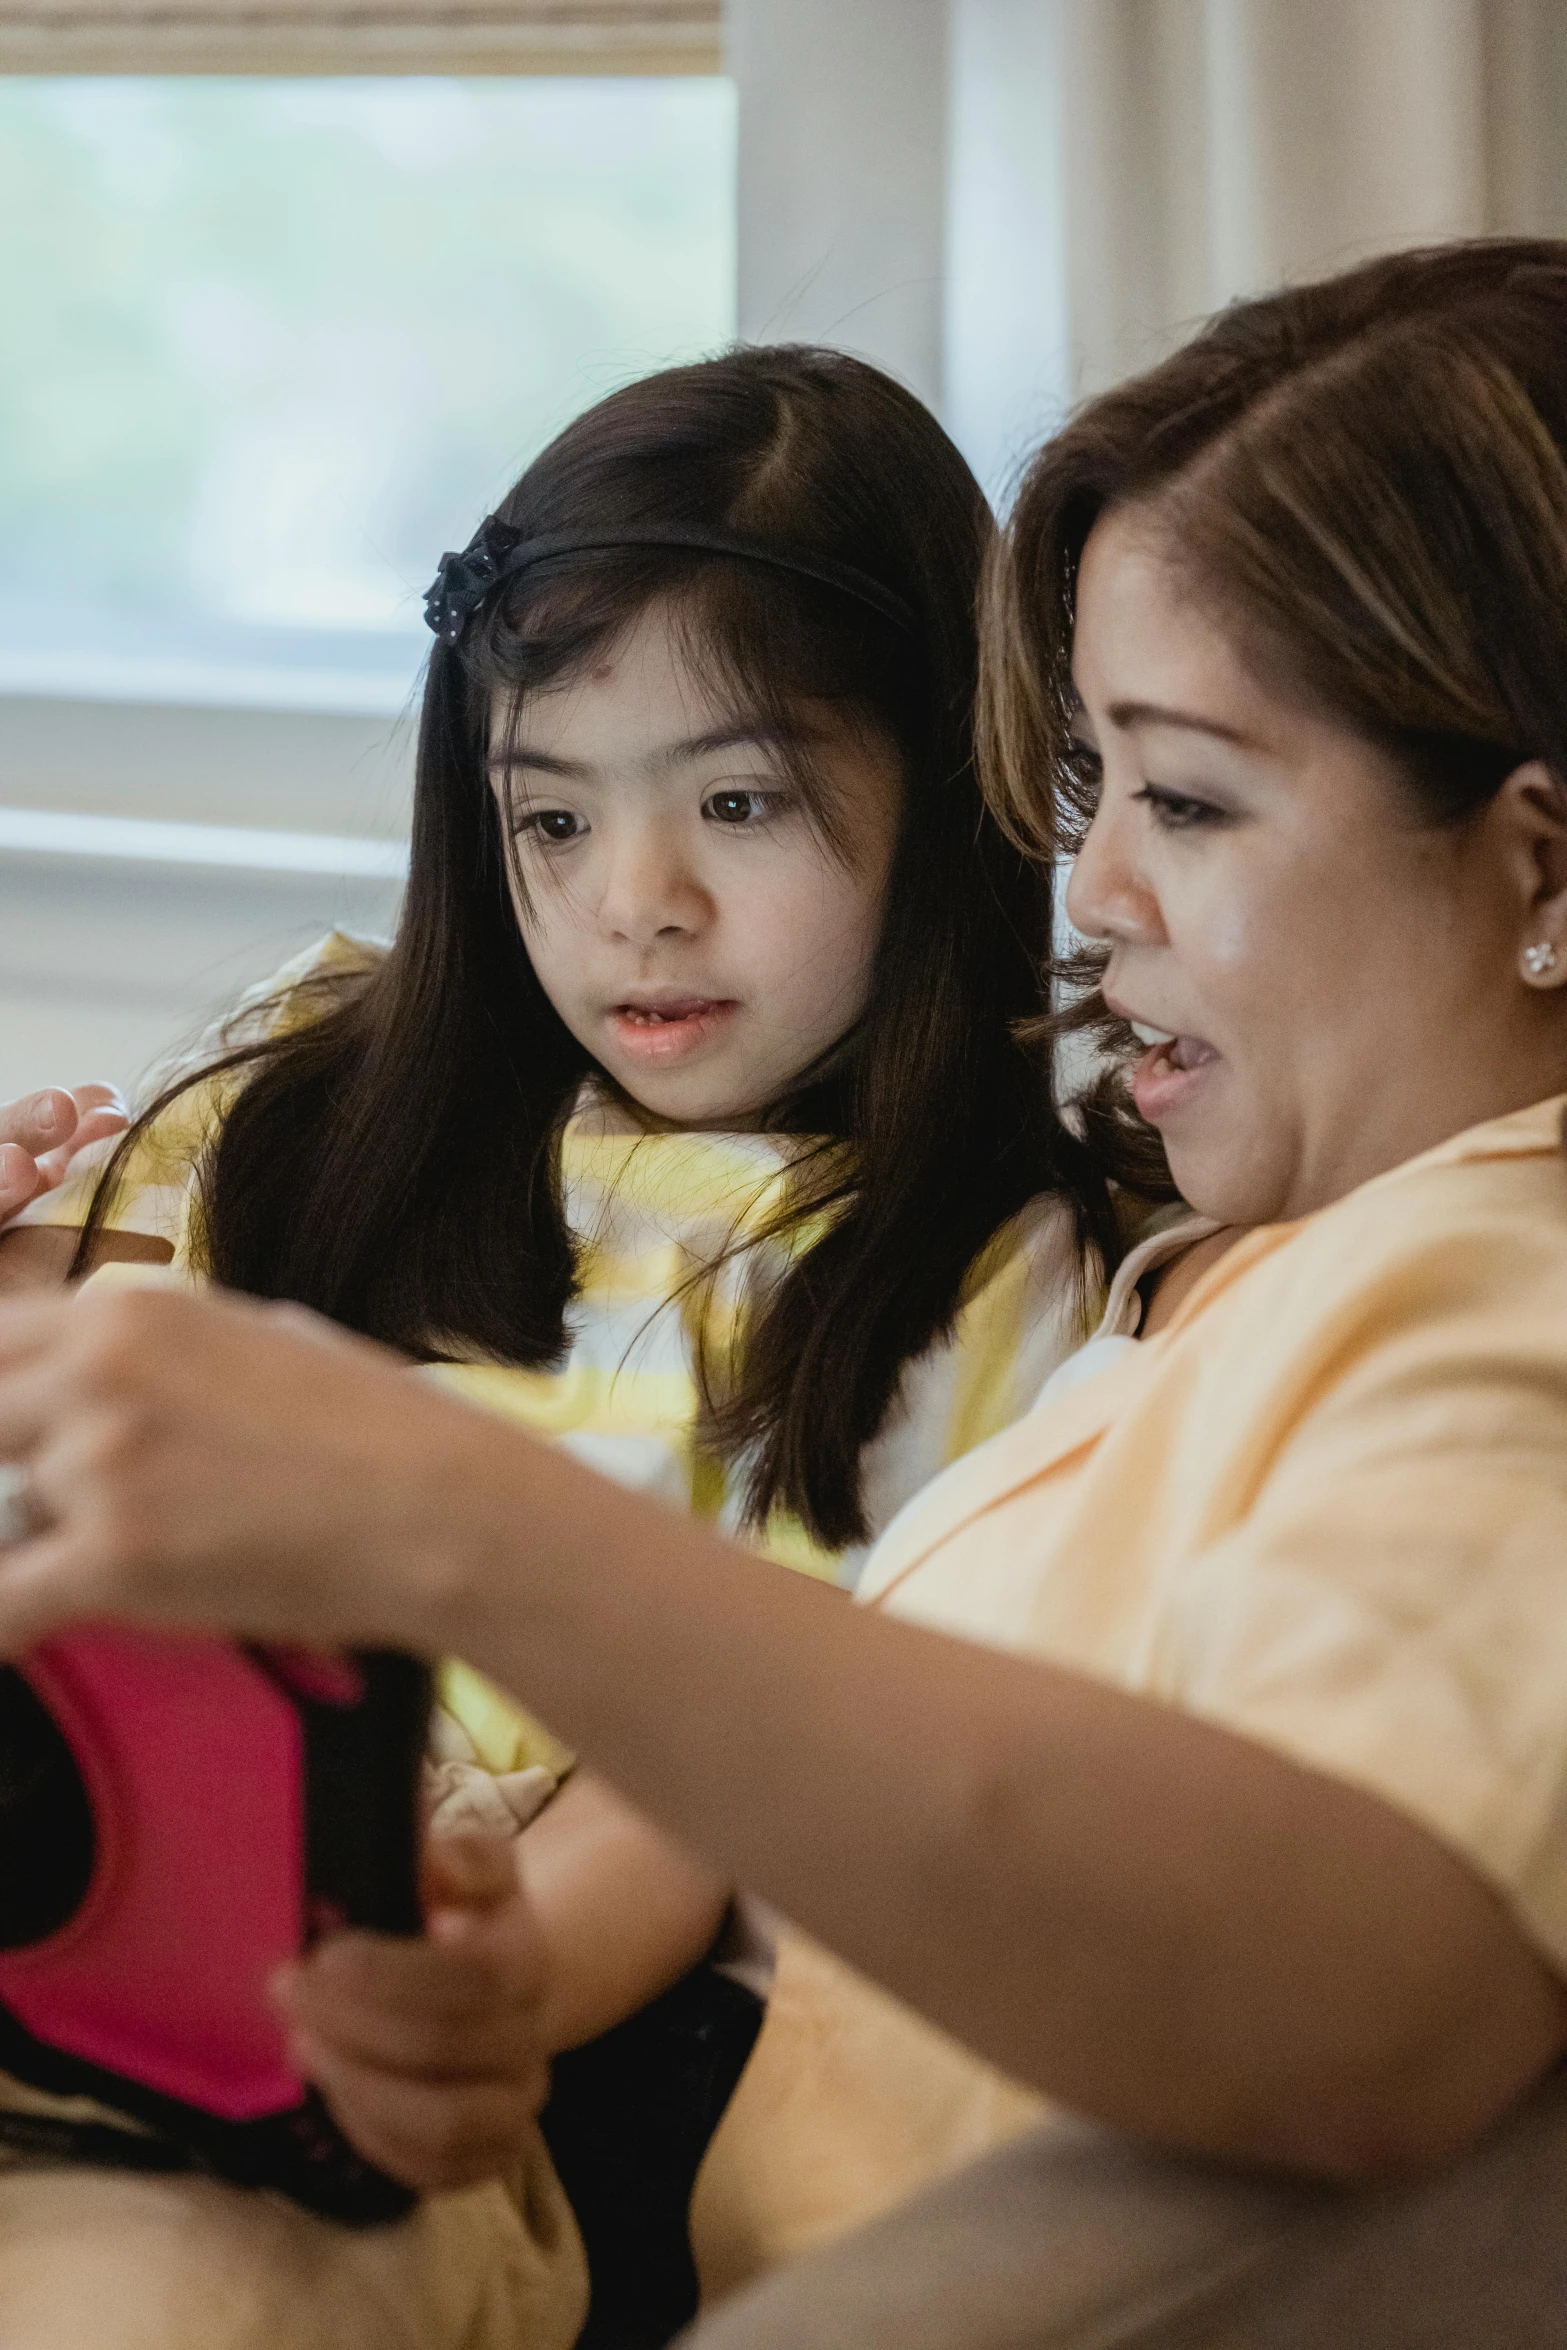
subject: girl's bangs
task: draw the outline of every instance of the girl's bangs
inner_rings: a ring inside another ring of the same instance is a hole
[[[815,751],[824,710],[844,733],[869,745],[891,741],[907,767],[922,730],[917,654],[894,626],[828,588],[818,588],[757,563],[724,557],[673,560],[641,551],[596,551],[554,563],[495,601],[460,654],[468,682],[472,723],[504,762],[530,695],[568,684],[615,650],[650,611],[665,609],[676,653],[734,725],[767,736],[826,846],[844,862],[852,861],[853,837],[849,815]],[[508,861],[519,888],[522,883],[508,833]]]

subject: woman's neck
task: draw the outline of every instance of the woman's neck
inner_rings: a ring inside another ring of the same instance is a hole
[[[1152,1270],[1142,1286],[1146,1306],[1138,1335],[1145,1338],[1155,1335],[1171,1321],[1179,1306],[1207,1271],[1253,1227],[1235,1224],[1211,1233]]]

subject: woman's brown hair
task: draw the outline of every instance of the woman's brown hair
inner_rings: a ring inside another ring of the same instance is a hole
[[[1111,507],[1139,508],[1161,547],[1261,676],[1386,750],[1406,779],[1415,811],[1432,824],[1458,824],[1487,803],[1514,766],[1538,758],[1567,783],[1567,241],[1488,240],[1386,256],[1332,279],[1230,307],[1161,366],[1093,401],[1031,463],[987,579],[980,712],[982,766],[991,802],[1008,833],[1043,859],[1069,853],[1092,814],[1094,776],[1073,760],[1071,656],[1077,569],[1092,526]],[[1111,1077],[1089,1099],[1086,1130],[1111,1165],[1147,1189],[1158,1183],[1158,1146]],[[1061,963],[1069,1005],[1055,1025],[1097,1025],[1108,1042],[1126,1044],[1090,993],[1092,955]]]
[[[496,512],[501,525],[564,550],[486,592],[458,636],[433,650],[420,727],[409,884],[395,941],[366,971],[317,990],[314,1019],[237,1048],[154,1103],[129,1140],[191,1083],[226,1068],[238,1093],[199,1171],[200,1226],[211,1271],[230,1287],[300,1301],[412,1354],[474,1351],[507,1363],[558,1362],[577,1271],[558,1180],[560,1130],[593,1063],[556,1014],[532,970],[508,893],[508,851],[487,771],[493,713],[580,669],[657,598],[678,610],[694,657],[747,712],[822,702],[891,738],[901,752],[907,791],[868,1004],[853,1033],[770,1110],[774,1127],[849,1143],[797,1168],[794,1221],[823,1227],[759,1308],[709,1434],[743,1468],[755,1517],[782,1503],[832,1547],[863,1535],[859,1455],[886,1418],[904,1367],[951,1325],[970,1268],[999,1227],[1042,1190],[1066,1195],[1085,1244],[1112,1258],[1119,1243],[1104,1178],[1054,1110],[1047,1082],[1015,1031],[1036,1009],[1049,939],[1048,883],[986,813],[974,773],[975,600],[992,519],[969,469],[927,409],[880,371],[829,350],[752,348],[633,383],[579,418],[532,464]],[[691,544],[725,532],[815,563],[820,577]],[[883,596],[886,611],[831,584],[847,566]],[[619,529],[688,543],[604,544]],[[94,1208],[101,1221],[115,1181],[112,1165]]]

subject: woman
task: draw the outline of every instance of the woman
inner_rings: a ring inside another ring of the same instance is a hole
[[[21,1464],[31,1528],[0,1575],[0,1637],[93,1609],[468,1653],[542,1710],[670,1829],[763,1892],[850,1962],[1006,2074],[1140,2139],[1346,2181],[1442,2160],[1471,2145],[1555,2062],[1567,2036],[1567,1655],[1559,1588],[1567,1505],[1567,1182],[1559,1142],[1567,1053],[1567,549],[1567,248],[1535,243],[1408,256],[1231,313],[1150,377],[1093,405],[1042,455],[1023,490],[991,609],[993,785],[1021,833],[1054,847],[1041,781],[1069,758],[1090,820],[1067,902],[1103,955],[1104,1004],[1144,1032],[1134,1089],[1201,1224],[1139,1341],[1136,1294],[1123,1282],[1096,1368],[939,1479],[882,1538],[856,1611],[404,1379],[364,1344],[325,1342],[240,1302],[139,1295],[15,1307],[0,1324],[0,1454]]]

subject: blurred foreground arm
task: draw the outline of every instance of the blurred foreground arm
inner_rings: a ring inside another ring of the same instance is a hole
[[[544,1713],[607,1777],[724,1876],[750,1882],[844,1955],[1007,2070],[1108,2123],[1174,2145],[1349,2177],[1440,2159],[1473,2140],[1563,2047],[1562,1990],[1476,1871],[1391,1805],[1179,1711],[1076,1674],[877,1617],[588,1472],[563,1452],[408,1378],[388,1356],[293,1309],[162,1292],[89,1293],[78,1301],[31,1300],[0,1311],[0,1459],[22,1459],[41,1530],[0,1564],[0,1643],[12,1649],[68,1615],[107,1613],[323,1641],[378,1640],[466,1656]]]

